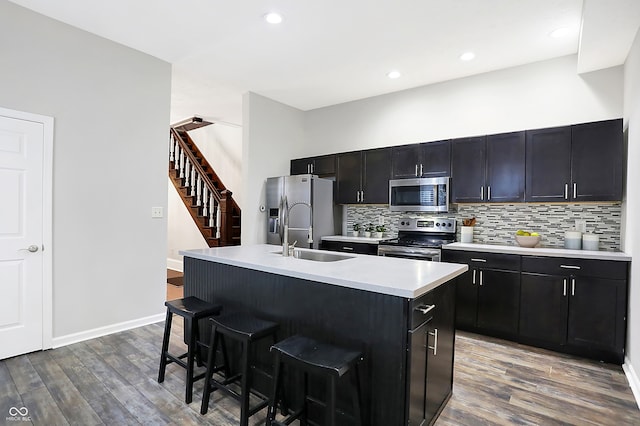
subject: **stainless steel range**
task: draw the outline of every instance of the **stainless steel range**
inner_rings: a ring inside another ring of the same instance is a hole
[[[435,261],[440,261],[441,251],[442,245],[454,242],[456,234],[456,223],[455,219],[443,217],[430,217],[426,218],[401,218],[398,223],[398,238],[380,242],[378,249],[378,255],[392,257],[408,258]]]

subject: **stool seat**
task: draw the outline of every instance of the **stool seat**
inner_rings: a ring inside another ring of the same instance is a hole
[[[239,338],[251,341],[259,339],[265,336],[272,335],[279,325],[274,322],[258,318],[242,313],[233,313],[211,318],[211,321],[219,327],[216,331],[226,334],[232,334]]]
[[[167,309],[158,378],[158,382],[162,383],[165,378],[166,366],[171,363],[175,363],[186,369],[185,392],[185,402],[188,404],[192,402],[193,383],[198,380],[204,377],[204,373],[194,377],[194,363],[197,357],[198,365],[201,365],[200,345],[198,345],[199,327],[199,320],[212,317],[219,314],[222,309],[221,305],[213,304],[200,299],[196,297],[191,296],[184,298],[164,302]],[[171,354],[168,350],[171,332],[171,328],[173,315],[178,315],[184,318],[185,342],[187,345],[187,352],[181,355]],[[187,358],[186,363],[183,358]]]
[[[185,298],[168,301],[165,302],[165,305],[171,313],[179,315],[186,318],[196,319],[200,319],[219,314],[222,309],[221,305],[212,304],[196,297],[191,296]]]
[[[347,373],[352,365],[361,359],[361,353],[322,343],[307,337],[299,335],[295,335],[277,343],[271,347],[272,351],[276,350],[281,352],[281,354],[308,366],[326,370],[340,377]]]

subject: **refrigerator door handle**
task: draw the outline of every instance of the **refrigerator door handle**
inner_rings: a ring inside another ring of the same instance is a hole
[[[284,236],[283,235],[283,224],[283,197],[281,197],[279,202],[278,213],[278,220],[277,218],[278,228],[277,226],[279,236],[280,238],[280,245],[281,243],[282,245]]]

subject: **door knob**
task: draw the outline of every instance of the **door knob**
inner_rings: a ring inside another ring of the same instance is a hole
[[[25,250],[33,253],[38,251],[39,249],[40,248],[36,245],[30,245],[29,247],[24,249],[19,249],[21,250]]]

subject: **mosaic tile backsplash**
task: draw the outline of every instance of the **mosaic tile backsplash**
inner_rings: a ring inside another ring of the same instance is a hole
[[[474,229],[474,243],[516,245],[514,235],[518,229],[533,232],[538,232],[541,236],[540,247],[564,248],[564,232],[575,227],[575,219],[587,221],[587,232],[599,235],[599,250],[620,251],[621,203],[610,203],[538,204],[518,203],[516,204],[460,204],[452,206],[452,211],[446,214],[404,213],[390,212],[386,206],[366,205],[347,205],[346,229],[350,231],[354,223],[366,224],[370,223],[377,225],[382,220],[387,230],[387,234],[393,237],[397,235],[397,222],[402,217],[418,217],[439,216],[455,218],[457,223],[457,235],[456,240],[460,241],[460,230],[463,218],[476,218]]]

